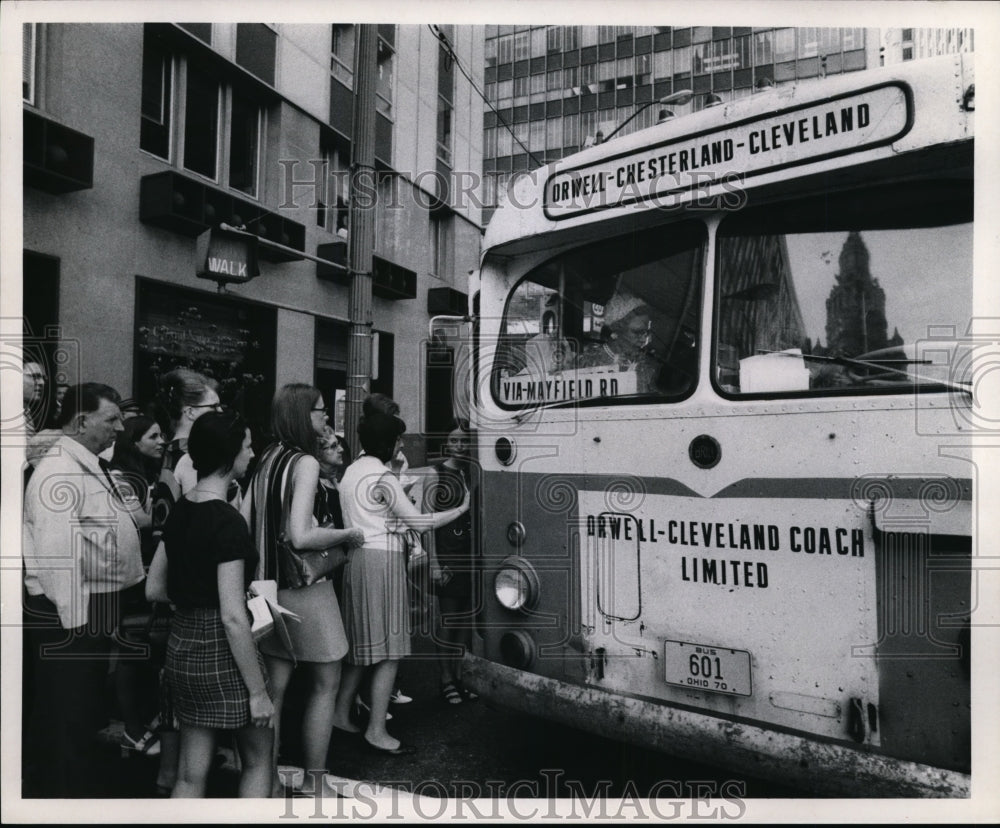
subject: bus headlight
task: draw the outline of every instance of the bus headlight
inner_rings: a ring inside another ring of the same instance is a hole
[[[511,557],[504,560],[494,579],[494,589],[497,600],[507,609],[516,611],[533,609],[537,602],[539,590],[539,581],[534,568],[523,558]]]

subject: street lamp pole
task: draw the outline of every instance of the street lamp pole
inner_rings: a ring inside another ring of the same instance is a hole
[[[348,363],[345,416],[345,436],[353,456],[358,456],[359,450],[357,427],[361,417],[363,401],[370,389],[372,346],[372,272],[377,184],[374,164],[377,52],[377,24],[358,24],[355,29],[353,126],[349,208],[348,266],[351,277],[349,299],[350,334],[348,344]]]
[[[608,141],[613,137],[640,114],[650,107],[657,104],[664,105],[675,105],[682,106],[690,102],[694,93],[690,90],[678,90],[678,91],[659,99],[655,99],[646,103],[621,124],[610,134],[603,139],[602,143]]]

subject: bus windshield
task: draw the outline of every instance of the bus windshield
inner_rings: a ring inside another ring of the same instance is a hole
[[[966,331],[972,312],[972,218],[939,203],[922,215],[916,208],[875,211],[870,205],[843,213],[849,224],[830,219],[832,204],[824,204],[822,221],[810,221],[811,206],[775,211],[730,219],[720,226],[716,261],[717,299],[714,383],[724,395],[803,393],[877,393],[947,382],[955,345]]]
[[[703,223],[688,221],[586,245],[564,253],[534,269],[521,280],[508,297],[493,376],[493,394],[499,403],[508,408],[586,401],[604,402],[678,400],[688,395],[696,384],[702,273],[707,233]]]

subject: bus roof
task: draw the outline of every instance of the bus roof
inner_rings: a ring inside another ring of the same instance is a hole
[[[740,192],[802,178],[814,173],[869,163],[934,146],[972,140],[974,119],[973,55],[961,53],[776,87],[730,103],[718,105],[608,141],[514,178],[487,228],[484,241],[484,256],[490,252],[516,253],[524,243],[555,232],[576,229],[569,237],[585,237],[587,227],[609,219],[638,218],[636,211],[685,210],[728,199]]]

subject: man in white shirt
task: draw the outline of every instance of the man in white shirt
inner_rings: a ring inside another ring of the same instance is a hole
[[[25,492],[23,549],[25,580],[25,623],[28,629],[26,658],[32,661],[32,697],[33,708],[26,743],[26,795],[67,797],[88,794],[94,764],[90,758],[96,730],[100,727],[108,662],[120,611],[119,593],[144,579],[138,529],[130,509],[98,457],[123,429],[118,392],[106,385],[87,383],[68,389],[59,420],[61,434],[38,463]]]

